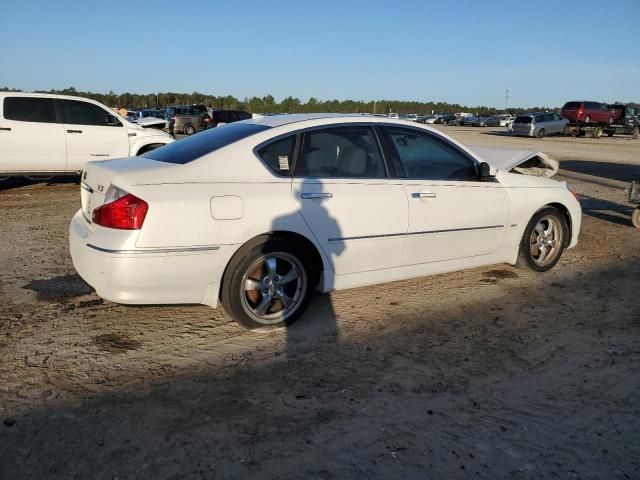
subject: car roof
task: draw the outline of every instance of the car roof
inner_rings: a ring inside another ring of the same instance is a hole
[[[312,113],[308,114],[283,114],[267,116],[244,121],[248,123],[254,123],[258,125],[263,125],[269,127],[277,127],[295,123],[313,120],[330,119],[340,119],[346,121],[362,122],[371,121],[375,118],[376,123],[382,121],[386,117],[374,117],[373,115],[351,114],[325,113]]]

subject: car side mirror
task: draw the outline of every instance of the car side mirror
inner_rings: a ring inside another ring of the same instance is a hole
[[[479,175],[481,179],[490,178],[494,177],[496,173],[492,172],[491,166],[487,163],[485,162],[481,162],[479,168]]]
[[[121,126],[121,124],[119,120],[114,115],[108,114],[106,117],[106,125],[109,126]]]

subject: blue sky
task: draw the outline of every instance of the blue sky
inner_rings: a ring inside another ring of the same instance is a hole
[[[198,92],[236,97],[274,95],[278,100],[289,95],[305,100],[311,96],[321,99],[390,99],[457,102],[468,105],[504,106],[505,89],[510,89],[510,106],[556,106],[573,99],[640,101],[640,0],[472,1],[357,0],[293,1],[118,1],[19,1],[4,4],[0,11],[0,29],[4,41],[0,53],[0,85],[28,90],[73,87],[79,90],[149,93],[159,91]]]

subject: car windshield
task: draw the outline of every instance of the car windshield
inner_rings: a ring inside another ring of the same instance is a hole
[[[519,124],[528,124],[532,123],[532,117],[530,116],[520,116],[515,119],[514,123]]]
[[[266,126],[249,123],[238,122],[206,130],[200,133],[180,140],[150,151],[143,154],[142,157],[169,163],[182,164],[188,163],[207,154],[245,138],[270,128]]]

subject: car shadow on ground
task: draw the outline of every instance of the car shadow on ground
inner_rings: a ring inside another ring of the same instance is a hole
[[[580,204],[584,214],[596,218],[620,225],[633,228],[630,220],[633,210],[633,206],[621,204],[615,202],[585,195],[580,195]]]
[[[8,190],[32,185],[41,184],[48,186],[53,186],[63,184],[80,184],[80,178],[77,174],[73,176],[59,176],[42,178],[32,177],[34,178],[18,177],[10,177],[0,181],[0,191]]]
[[[71,298],[78,297],[90,294],[94,292],[93,288],[88,285],[79,275],[75,274],[59,276],[48,279],[36,279],[23,286],[22,289],[30,290],[36,293],[37,300],[42,301],[63,301]]]
[[[620,181],[625,182],[640,181],[640,165],[616,163],[610,163],[594,161],[574,160],[563,160],[561,163],[561,169],[573,172],[594,176]]]

